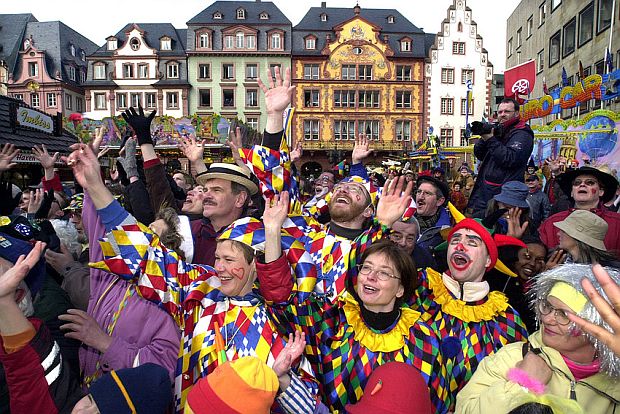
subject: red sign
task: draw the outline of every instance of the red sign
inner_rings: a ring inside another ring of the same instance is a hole
[[[536,79],[536,63],[533,59],[529,61],[506,70],[504,73],[504,97],[513,97],[518,98],[521,96],[527,96],[533,91]]]

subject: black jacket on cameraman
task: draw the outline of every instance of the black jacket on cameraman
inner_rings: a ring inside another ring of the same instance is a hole
[[[477,159],[482,161],[478,169],[478,175],[469,200],[468,206],[474,217],[484,217],[488,201],[500,192],[503,184],[510,181],[524,181],[524,176],[533,147],[534,133],[528,125],[517,117],[502,124],[501,133],[495,135],[487,140],[480,139],[474,146],[474,154]]]

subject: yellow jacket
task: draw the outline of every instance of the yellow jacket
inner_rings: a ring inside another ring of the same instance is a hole
[[[509,381],[506,377],[508,370],[522,360],[522,343],[512,343],[505,346],[495,353],[484,358],[468,383],[458,394],[455,413],[460,414],[505,414],[515,407],[515,402],[521,399],[523,393],[529,392],[517,384]],[[538,348],[542,351],[540,355],[554,371],[552,377],[546,388],[546,393],[565,398],[570,399],[571,387],[574,387],[577,401],[587,414],[605,414],[620,413],[620,380],[615,380],[603,373],[599,373],[580,381],[576,381],[559,352],[552,348],[543,345],[540,330],[529,337],[529,341],[534,348]]]

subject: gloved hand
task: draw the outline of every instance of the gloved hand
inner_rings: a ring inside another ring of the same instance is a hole
[[[153,144],[150,128],[152,121],[156,114],[156,110],[152,111],[147,118],[144,114],[143,108],[139,105],[138,112],[132,107],[122,113],[123,119],[130,125],[137,137],[139,145],[148,144]]]
[[[54,191],[53,189],[44,193],[43,200],[39,208],[35,214],[35,219],[45,219],[48,217],[50,209],[52,204],[55,200],[54,195]]]
[[[0,200],[4,200],[0,205],[0,215],[7,216],[12,214],[19,204],[21,197],[22,193],[20,191],[14,198],[12,195],[12,184],[7,181],[0,181]]]
[[[128,178],[135,177],[139,177],[138,172],[136,160],[136,139],[131,138],[126,141],[125,148],[125,157],[118,157],[117,160],[122,166]]]

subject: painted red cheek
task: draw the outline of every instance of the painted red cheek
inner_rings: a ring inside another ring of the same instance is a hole
[[[234,268],[230,270],[230,273],[235,277],[241,280],[242,279],[243,279],[245,273],[243,268]]]
[[[356,195],[356,201],[359,202],[361,201],[361,197],[358,195]]]
[[[591,193],[594,195],[599,191],[595,189],[591,189]]]

